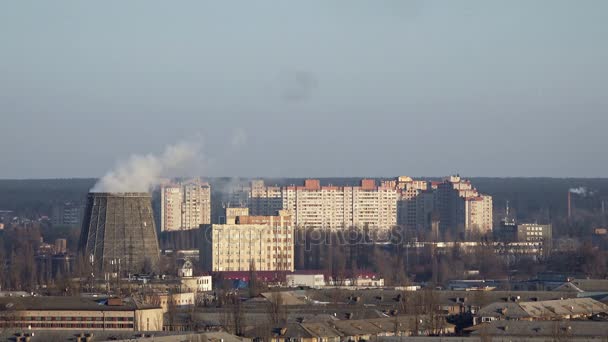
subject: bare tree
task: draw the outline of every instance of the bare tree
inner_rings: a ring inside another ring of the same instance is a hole
[[[268,299],[268,316],[270,322],[276,326],[280,325],[286,321],[286,315],[283,298],[281,292],[272,292]]]
[[[166,315],[167,319],[167,325],[170,331],[174,331],[176,329],[176,325],[178,316],[178,307],[176,301],[176,296],[180,296],[172,291],[167,292],[166,306],[167,304],[167,311]]]
[[[239,295],[236,293],[230,297],[230,304],[229,308],[231,315],[231,319],[230,319],[232,330],[235,335],[242,336],[245,323],[245,318],[241,300]]]
[[[571,328],[568,324],[568,322],[559,321],[555,321],[552,328],[552,332],[551,336],[553,341],[558,342],[562,342],[569,341],[572,339]]]
[[[257,296],[261,293],[261,289],[262,287],[258,278],[256,269],[256,265],[254,260],[250,260],[249,273],[249,297],[253,298]]]

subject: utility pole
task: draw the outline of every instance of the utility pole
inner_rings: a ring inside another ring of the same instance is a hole
[[[89,291],[92,292],[93,292],[93,288],[95,279],[94,268],[94,255],[92,254],[90,254],[91,275],[90,277],[91,281],[89,287]]]

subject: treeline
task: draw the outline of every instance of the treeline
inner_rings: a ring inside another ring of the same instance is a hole
[[[297,229],[295,233],[295,268],[321,270],[338,282],[368,271],[378,274],[385,279],[386,285],[400,285],[410,282],[427,282],[438,285],[444,285],[450,280],[467,278],[467,271],[474,270],[480,272],[473,276],[477,279],[504,279],[514,275],[522,279],[529,279],[544,271],[565,272],[571,274],[581,274],[594,278],[608,278],[608,242],[600,244],[585,239],[579,247],[568,252],[550,253],[549,249],[541,255],[510,255],[497,253],[495,245],[487,237],[480,236],[476,247],[466,247],[457,243],[448,248],[438,248],[430,243],[424,247],[412,248],[407,244],[417,240],[416,234],[406,232],[404,228],[396,227],[388,235],[380,236],[372,230],[351,228],[342,230]],[[544,247],[550,249],[550,243]]]
[[[53,205],[64,202],[84,202],[89,189],[92,188],[96,180],[87,178],[88,179],[47,179],[25,180],[0,180],[0,210],[9,210],[14,211],[16,215],[32,218],[51,214]]]
[[[399,226],[384,234],[365,228],[352,228],[341,230],[297,229],[295,235],[295,269],[309,269],[322,270],[339,283],[360,273],[373,272],[384,278],[386,285],[401,285],[411,282],[430,282],[442,285],[450,279],[461,279],[467,269],[478,269],[482,275],[488,278],[496,278],[508,275],[507,263],[494,253],[494,248],[490,244],[483,245],[473,252],[467,252],[459,247],[439,250],[430,245],[424,248],[409,248],[408,243],[417,240],[417,235],[407,231]]]
[[[26,225],[8,226],[0,232],[0,285],[2,289],[30,291],[52,284],[58,279],[70,276],[70,274],[53,273],[49,258],[46,262],[36,261],[37,251],[43,242],[53,244],[56,238],[66,238],[68,250],[75,251],[78,243],[79,229],[67,227],[53,227],[40,223],[31,223]]]

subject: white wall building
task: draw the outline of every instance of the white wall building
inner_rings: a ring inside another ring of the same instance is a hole
[[[286,276],[286,280],[287,286],[291,287],[306,286],[304,287],[319,288],[325,286],[325,279],[323,274],[290,274]]]
[[[305,181],[304,186],[270,187],[265,187],[262,181],[252,181],[251,204],[251,212],[261,215],[275,215],[278,210],[285,209],[291,214],[293,225],[299,227],[325,229],[340,229],[352,227],[391,228],[396,225],[397,201],[398,194],[396,189],[384,186],[376,186],[375,180],[363,179],[360,186],[321,186],[319,180],[310,179]]]
[[[165,185],[161,187],[161,231],[169,231],[189,229],[196,229],[202,224],[209,224],[211,221],[211,190],[209,184],[196,180],[185,182],[186,183]]]
[[[268,217],[246,217],[238,217],[242,222],[265,222],[260,224],[242,223],[220,225],[216,224],[203,226],[203,243],[201,247],[201,263],[204,270],[210,272],[235,271],[250,271],[253,264],[256,271],[294,271],[294,231],[291,225],[289,217],[282,218],[277,216],[277,220],[272,220]]]

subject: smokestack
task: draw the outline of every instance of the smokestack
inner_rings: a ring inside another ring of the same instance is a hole
[[[569,221],[571,219],[572,211],[572,205],[571,192],[569,189],[568,193],[567,202],[567,209],[568,217]]]

